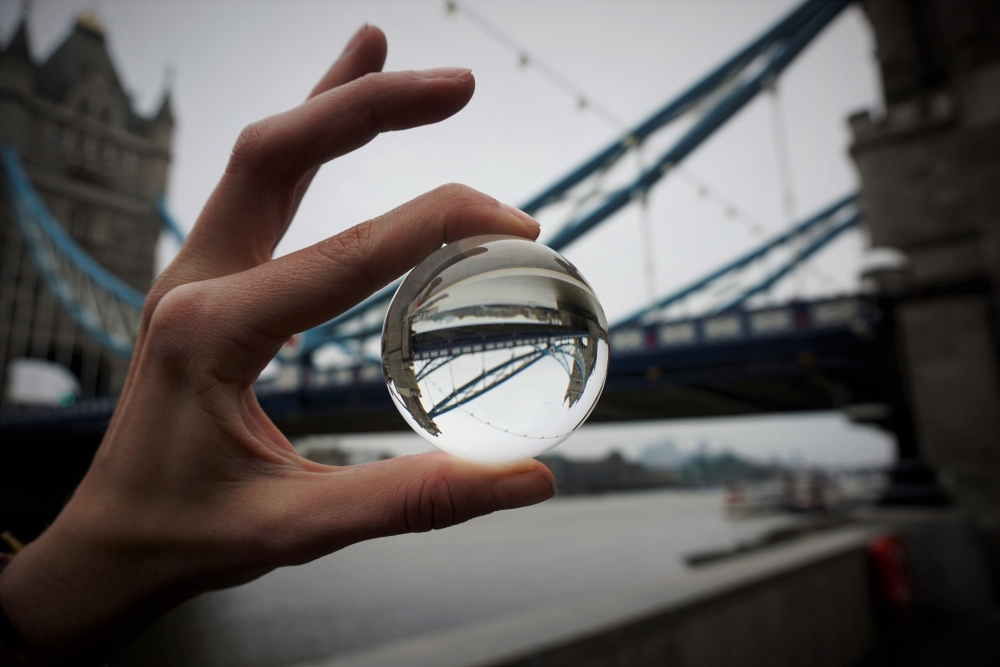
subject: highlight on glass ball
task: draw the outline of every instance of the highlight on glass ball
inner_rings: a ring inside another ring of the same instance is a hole
[[[516,237],[493,235],[467,238],[440,248],[409,273],[393,297],[383,326],[382,355],[384,375],[392,400],[410,426],[433,446],[458,457],[483,462],[499,463],[537,456],[562,442],[587,419],[603,390],[608,368],[609,336],[605,314],[591,287],[570,262],[548,247]]]

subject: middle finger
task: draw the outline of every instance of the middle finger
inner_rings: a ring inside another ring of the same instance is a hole
[[[178,258],[179,280],[176,284],[237,273],[267,261],[294,202],[296,185],[311,168],[359,148],[384,131],[406,129],[443,120],[464,107],[474,91],[474,80],[469,69],[448,68],[418,72],[376,73],[328,91],[291,110],[248,126],[237,142],[226,171]]]

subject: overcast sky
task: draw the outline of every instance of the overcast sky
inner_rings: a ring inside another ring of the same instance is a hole
[[[35,59],[42,60],[66,34],[79,10],[96,8],[107,28],[109,49],[139,110],[151,114],[161,100],[168,67],[174,71],[173,102],[178,121],[168,201],[182,227],[190,227],[222,171],[235,138],[246,124],[299,103],[353,33],[365,21],[382,27],[390,42],[386,70],[454,65],[473,68],[478,90],[466,109],[440,125],[381,136],[366,147],[325,167],[316,179],[278,253],[288,253],[380,213],[442,183],[460,181],[510,203],[521,204],[621,132],[593,112],[579,111],[571,98],[478,29],[460,12],[449,16],[440,0],[340,2],[37,0],[32,4],[29,33]],[[536,1],[463,2],[504,30],[628,124],[638,122],[796,5],[789,0]],[[661,295],[759,243],[749,221],[757,221],[769,235],[787,226],[777,166],[771,100],[761,96],[686,161],[686,171],[735,204],[741,215],[732,219],[715,200],[701,198],[686,178],[669,178],[653,191],[649,208],[655,276],[651,285],[643,274],[639,213],[630,208],[565,252],[593,284],[611,321],[641,306],[650,288]],[[871,35],[860,8],[849,7],[810,45],[779,81],[777,98],[788,142],[796,213],[800,217],[857,188],[857,177],[848,155],[847,115],[881,105]],[[846,443],[819,457],[825,460],[887,455],[886,439],[832,417],[791,420],[769,418],[752,424],[775,424],[773,451],[789,453],[822,430],[824,441]],[[862,235],[851,234],[818,259],[818,267],[784,289],[809,294],[852,290],[865,255]],[[14,28],[19,3],[0,0],[0,24],[5,42]],[[561,221],[543,217],[543,240]],[[590,435],[580,434],[563,448],[581,447]],[[611,437],[600,428],[594,442]]]

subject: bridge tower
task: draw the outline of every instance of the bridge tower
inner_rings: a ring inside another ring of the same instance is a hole
[[[1000,366],[998,362],[1000,295],[1000,4],[992,0],[865,0],[864,6],[875,33],[885,99],[885,117],[874,118],[866,112],[850,118],[854,139],[852,151],[861,175],[860,205],[874,246],[902,250],[907,260],[901,268],[871,276],[890,304],[903,389],[895,411],[908,413],[896,425],[903,457],[915,461],[917,453],[936,470],[939,482],[959,504],[981,515],[1000,516]]]
[[[98,263],[136,289],[147,292],[154,277],[155,250],[161,229],[155,206],[156,198],[165,192],[174,122],[168,90],[153,118],[137,113],[108,53],[104,27],[94,13],[82,13],[65,39],[41,64],[34,63],[29,46],[25,16],[0,55],[0,142],[10,142],[15,148],[48,209],[71,236]],[[0,377],[6,386],[9,364],[20,357],[46,359],[67,367],[79,378],[83,396],[119,391],[129,363],[104,349],[75,323],[43,281],[23,239],[7,193],[0,193]]]

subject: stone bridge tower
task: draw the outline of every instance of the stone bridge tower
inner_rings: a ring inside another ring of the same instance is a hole
[[[30,51],[25,19],[0,54],[0,141],[14,145],[33,184],[54,217],[84,250],[103,266],[137,290],[147,291],[154,276],[155,250],[161,228],[155,208],[156,198],[165,192],[171,156],[170,149],[174,123],[169,96],[165,94],[158,112],[151,118],[137,114],[108,53],[104,29],[95,14],[81,14],[65,39],[42,63],[36,63]],[[66,366],[78,377],[83,396],[119,391],[129,362],[108,352],[76,325],[43,282],[23,241],[5,192],[1,194],[0,209],[0,375],[6,383],[9,362],[23,357],[44,359]]]
[[[895,407],[909,412],[911,443],[900,442],[902,455],[919,453],[937,473],[938,481],[955,501],[978,514],[1000,518],[1000,366],[998,360],[1000,297],[1000,3],[995,0],[865,0],[864,6],[875,33],[885,101],[885,116],[875,119],[865,112],[851,118],[854,141],[852,151],[861,175],[861,207],[875,247],[891,247],[903,252],[907,262],[898,269],[874,277],[891,306],[889,315],[895,322],[897,355],[903,378],[903,400]]]

